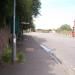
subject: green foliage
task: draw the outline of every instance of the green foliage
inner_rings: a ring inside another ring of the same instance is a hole
[[[4,63],[11,63],[12,61],[12,51],[11,47],[7,46],[5,49],[3,54],[1,58]],[[18,62],[22,62],[24,58],[24,54],[21,52],[17,52],[16,61]]]
[[[11,63],[12,54],[11,49],[10,47],[6,47],[2,56],[2,61],[5,63]]]
[[[39,0],[33,0],[33,5],[32,9],[33,11],[33,15],[36,17],[39,13],[39,11],[41,4]]]
[[[22,62],[24,58],[24,54],[22,52],[18,52],[17,55],[17,62]]]
[[[30,23],[33,17],[31,16],[37,16],[39,13],[40,6],[41,4],[39,0],[16,0],[16,15],[20,17],[21,19],[23,16],[23,21],[28,22]],[[8,17],[9,18],[13,16],[13,0],[0,0],[0,27],[5,26],[3,25],[7,24]]]
[[[65,24],[63,25],[55,31],[60,32],[61,32],[64,31],[62,32],[67,31],[72,31],[71,27],[70,26],[70,25]]]
[[[33,25],[32,24],[31,31],[35,32],[35,26]]]

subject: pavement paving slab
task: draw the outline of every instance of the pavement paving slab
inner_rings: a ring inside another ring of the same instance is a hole
[[[53,58],[48,55],[38,43],[34,40],[32,36],[28,35],[24,35],[23,41],[20,41],[17,47],[19,48],[16,48],[20,51],[22,51],[25,55],[25,60],[24,58],[25,62],[21,63],[11,64],[6,64],[0,65],[0,75],[68,75],[64,68],[63,69],[62,64],[57,64]]]

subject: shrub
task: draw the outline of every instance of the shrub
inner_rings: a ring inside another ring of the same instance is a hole
[[[22,62],[24,58],[24,54],[22,52],[18,52],[17,55],[17,62]]]
[[[5,48],[5,49],[3,54],[1,58],[3,62],[4,63],[11,63],[12,61],[12,48],[8,46]],[[17,52],[16,59],[17,62],[22,62],[23,61],[24,55],[22,52]]]
[[[12,54],[11,47],[6,47],[2,56],[3,57],[1,57],[3,62],[6,63],[11,63]]]

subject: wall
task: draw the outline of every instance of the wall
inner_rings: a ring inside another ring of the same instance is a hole
[[[4,50],[5,47],[8,43],[10,35],[10,31],[8,27],[6,27],[0,30],[0,56]]]

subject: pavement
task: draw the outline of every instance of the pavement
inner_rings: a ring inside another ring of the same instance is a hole
[[[22,51],[24,53],[25,57],[24,58],[24,62],[21,63],[9,64],[0,65],[0,75],[68,75],[68,74],[62,65],[62,63],[60,64],[61,63],[56,63],[54,59],[47,53],[46,53],[44,49],[43,51],[43,48],[36,42],[32,36],[28,35],[24,35],[23,40],[18,43],[17,49],[18,51]]]

